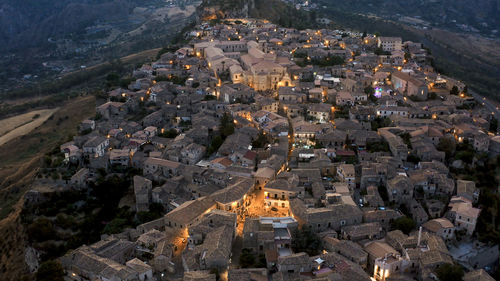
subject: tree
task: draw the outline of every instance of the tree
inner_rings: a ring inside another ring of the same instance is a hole
[[[220,126],[220,130],[222,138],[224,139],[230,135],[234,133],[235,128],[234,127],[234,122],[232,117],[229,113],[225,112],[221,119]]]
[[[416,225],[414,221],[410,218],[406,216],[404,216],[397,219],[392,222],[391,226],[393,230],[401,230],[403,233],[408,234],[414,229]]]
[[[252,142],[252,147],[257,148],[264,148],[269,142],[269,141],[267,137],[264,133],[265,132],[259,132],[257,139]]]
[[[205,95],[203,99],[204,101],[215,100],[217,99],[217,97],[213,95],[209,94],[206,94],[208,95]]]
[[[240,261],[240,266],[243,268],[248,268],[252,267],[255,263],[256,258],[251,249],[245,248],[244,248],[241,253],[239,263]]]
[[[292,246],[293,252],[305,252],[311,256],[318,255],[322,247],[322,243],[320,238],[313,232],[311,228],[307,227],[303,227],[302,229],[296,229],[293,233]]]
[[[450,281],[463,280],[464,272],[461,266],[453,264],[448,264],[448,263],[442,265],[436,269],[436,273],[440,281]]]
[[[258,259],[257,259],[255,264],[254,267],[257,268],[266,268],[267,266],[267,262],[266,258],[264,254],[259,254]]]
[[[411,135],[407,132],[405,132],[399,135],[403,141],[407,146],[407,147],[411,149],[412,148],[411,139]]]
[[[371,141],[366,143],[366,147],[367,151],[372,152],[370,153],[377,152],[381,152],[379,151],[386,152],[390,152],[389,144],[384,140],[380,140],[382,141],[374,141],[376,142]]]
[[[158,134],[159,137],[170,138],[174,138],[179,134],[176,129],[171,128],[171,129],[168,130],[163,133]]]
[[[158,203],[151,203],[147,212],[143,211],[137,213],[137,219],[139,224],[145,223],[159,218],[163,216],[164,212],[164,207],[162,204]]]
[[[128,223],[126,219],[122,218],[115,218],[104,227],[103,233],[110,234],[114,234],[122,232],[124,228],[128,226]]]
[[[450,91],[450,95],[457,95],[459,94],[459,90],[457,86],[453,86],[451,90]]]
[[[377,187],[378,192],[383,201],[385,202],[389,201],[389,199],[386,187],[384,185],[380,184]]]
[[[494,117],[492,117],[489,124],[489,131],[495,133],[497,132],[498,128],[498,119]]]
[[[407,62],[410,61],[411,57],[411,54],[409,52],[405,52],[404,57],[404,58]]]
[[[450,137],[442,137],[444,138],[440,138],[437,148],[440,152],[441,151],[445,152],[445,155],[448,160],[455,152],[456,148],[456,144],[454,139]]]
[[[418,156],[412,153],[407,156],[407,162],[410,162],[414,164],[418,164],[421,160]]]
[[[49,219],[41,217],[36,220],[31,224],[28,226],[28,230],[27,230],[29,238],[35,241],[43,241],[50,240],[55,238],[57,234],[55,230],[54,229],[53,223]]]
[[[465,150],[461,151],[457,151],[455,158],[457,160],[462,160],[463,162],[471,164],[474,158],[475,154],[474,150]]]
[[[62,266],[58,261],[50,260],[41,264],[37,272],[36,271],[35,279],[38,281],[64,281],[64,271]]]
[[[368,95],[373,95],[375,92],[374,88],[372,86],[368,86],[364,88],[364,93]]]
[[[223,141],[222,137],[218,135],[214,137],[210,145],[207,150],[207,155],[210,155],[218,150],[221,145],[222,145]]]
[[[377,131],[379,128],[388,127],[390,126],[392,122],[391,119],[390,119],[386,117],[381,117],[377,116],[371,123],[371,128],[373,131]]]

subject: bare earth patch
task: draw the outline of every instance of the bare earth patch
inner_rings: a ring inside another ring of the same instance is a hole
[[[0,120],[0,136],[2,136],[12,130],[30,122],[34,120],[33,116],[39,115],[41,116],[48,112],[52,111],[52,109],[44,109],[42,110],[37,110],[7,118]]]
[[[40,110],[34,111],[16,116],[2,120],[0,120],[0,146],[17,137],[25,135],[29,133],[36,128],[45,122],[52,114],[56,112],[59,108],[51,109]],[[34,116],[39,116],[35,119]]]

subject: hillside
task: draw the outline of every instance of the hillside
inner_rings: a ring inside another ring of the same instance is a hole
[[[221,19],[226,18],[232,18],[245,17],[265,19],[279,24],[280,26],[297,28],[299,29],[312,28],[316,26],[316,13],[296,9],[290,5],[278,0],[205,0],[198,8],[201,19],[210,19],[217,18]]]
[[[49,45],[48,38],[53,38],[62,37],[71,33],[81,34],[85,32],[86,27],[98,20],[105,21],[116,21],[127,17],[131,8],[133,8],[132,2],[124,0],[110,1],[87,1],[67,0],[45,1],[28,0],[24,1],[8,0],[2,0],[0,3],[0,25],[3,27],[0,31],[0,51],[9,51],[13,49]]]
[[[64,0],[42,1],[28,0],[24,1],[8,0],[0,0],[0,80],[0,92],[6,92],[16,88],[34,85],[44,79],[51,79],[55,76],[148,49],[162,47],[191,20],[199,1],[183,0],[168,2],[161,0]]]
[[[0,239],[0,280],[21,280],[21,276],[28,273],[24,262],[26,241],[25,230],[20,221],[19,215],[23,205],[22,195],[29,189],[38,171],[43,155],[49,152],[70,136],[76,133],[76,126],[84,119],[93,115],[95,108],[95,96],[86,96],[73,99],[65,103],[60,104],[61,108],[52,114],[50,118],[30,133],[19,137],[5,144],[0,146],[0,158],[4,160],[0,165],[0,236],[6,239]]]
[[[498,33],[493,30],[500,30],[500,19],[498,16],[500,12],[500,1],[496,0],[479,0],[475,1],[459,0],[444,0],[440,1],[432,0],[339,0],[317,0],[317,4],[341,11],[354,13],[371,14],[386,18],[421,24],[458,31],[473,31],[485,35],[498,37]]]

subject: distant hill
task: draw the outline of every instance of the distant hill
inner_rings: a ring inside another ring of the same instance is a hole
[[[176,0],[175,4],[164,0],[0,0],[0,94],[45,79],[51,80],[54,76],[77,70],[82,66],[90,66],[145,50],[164,46],[185,26],[194,18],[196,7],[202,1],[198,0]],[[23,79],[26,75],[36,79]]]
[[[367,14],[372,14],[394,19],[403,16],[412,17],[430,23],[431,26],[447,27],[453,30],[474,30],[483,34],[494,35],[493,30],[500,30],[500,0],[476,0],[472,1],[468,0],[318,0],[313,2],[335,9],[348,12]]]
[[[40,46],[48,45],[48,38],[59,38],[72,33],[80,34],[85,32],[85,28],[97,21],[113,21],[125,18],[129,15],[130,9],[134,8],[134,3],[126,0],[103,0],[99,1],[95,0],[24,0],[0,0],[0,39],[0,51],[8,51],[20,48]]]

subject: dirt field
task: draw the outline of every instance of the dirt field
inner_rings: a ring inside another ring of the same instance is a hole
[[[57,108],[51,109],[38,110],[8,118],[6,119],[0,120],[0,146],[17,137],[22,136],[27,134],[42,124],[54,113],[59,109]],[[33,117],[37,115],[40,117],[34,119]]]
[[[37,110],[22,114],[12,117],[1,120],[0,121],[0,136],[1,136],[12,130],[33,120],[33,116],[37,115],[38,113],[41,117],[42,116],[46,113],[44,112],[52,111],[52,109],[45,109],[41,110]]]

